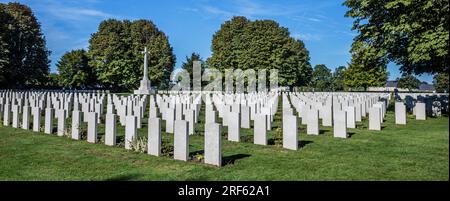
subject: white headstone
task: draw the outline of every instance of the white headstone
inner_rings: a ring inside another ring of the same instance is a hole
[[[52,134],[53,126],[54,109],[52,108],[46,108],[45,111],[45,127],[44,132],[47,134]]]
[[[347,117],[347,113],[348,112],[339,110],[335,112],[335,113],[333,132],[334,137],[341,138],[347,138]]]
[[[395,105],[395,123],[397,124],[406,125],[406,107],[403,102],[396,102]]]
[[[426,120],[426,107],[425,103],[423,103],[418,102],[415,106],[416,120]]]
[[[149,118],[149,122],[148,137],[148,154],[156,156],[160,156],[161,154],[161,120],[158,118]]]
[[[241,120],[241,127],[244,128],[250,128],[250,107],[244,106],[242,107],[241,108],[241,114],[240,112]]]
[[[171,108],[168,108],[164,111],[166,111],[166,133],[174,133],[174,126],[175,114],[175,110]]]
[[[283,147],[287,149],[296,150],[298,150],[298,137],[297,130],[298,132],[297,121],[297,116],[291,115],[283,115],[282,123],[283,125]]]
[[[33,131],[36,132],[40,132],[41,118],[41,114],[40,114],[41,112],[39,107],[34,107],[32,108],[33,120]]]
[[[30,127],[30,119],[31,107],[29,106],[25,106],[23,107],[22,118],[22,129],[28,130]]]
[[[174,159],[179,160],[187,161],[188,160],[189,152],[189,143],[188,126],[188,122],[184,120],[177,120],[175,121],[174,140]]]
[[[265,145],[267,145],[267,131],[266,126],[267,120],[267,116],[262,114],[257,114],[255,115],[254,126],[254,144]]]
[[[81,116],[81,112],[77,110],[73,110],[75,111],[72,111],[72,120],[71,135],[72,139],[79,140],[80,140],[81,136],[80,135],[80,130]]]
[[[381,108],[379,107],[371,107],[369,110],[369,130],[381,130]]]
[[[131,145],[136,138],[137,136],[137,117],[135,116],[128,116],[126,117],[125,136],[125,149],[126,149],[130,150],[132,147],[132,145]]]
[[[348,108],[347,106],[346,113],[346,118],[347,118],[346,120],[347,128],[356,128],[356,123],[355,118],[356,114],[355,107],[351,106],[349,106]]]
[[[64,136],[66,128],[65,122],[65,118],[66,114],[64,113],[67,112],[63,109],[58,109],[56,113],[57,119],[57,135],[60,136]]]
[[[231,141],[239,142],[240,140],[240,117],[239,113],[233,112],[229,112],[228,115],[228,140]]]
[[[307,134],[312,135],[319,135],[319,113],[317,109],[312,108],[312,109],[309,110],[307,116]]]
[[[97,113],[93,112],[89,112],[87,115],[88,128],[87,129],[87,141],[90,143],[97,143],[97,122],[98,116],[97,118]]]
[[[117,119],[117,115],[111,113],[107,113],[105,119],[105,144],[109,146],[115,146],[116,144],[117,127],[116,125]]]
[[[221,129],[221,125],[216,123],[209,123],[205,124],[205,132],[204,149],[205,163],[217,166],[221,166],[222,164],[222,144]]]
[[[12,108],[12,127],[15,128],[19,128],[19,106],[17,105],[13,105]]]

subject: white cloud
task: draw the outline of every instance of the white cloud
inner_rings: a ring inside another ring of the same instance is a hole
[[[183,11],[193,12],[197,12],[200,10],[198,8],[184,7],[180,8],[179,9]]]
[[[222,6],[217,6],[209,5],[207,1],[200,4],[198,4],[196,8],[183,8],[183,10],[195,12],[202,11],[216,16],[228,18],[234,16],[244,16],[250,18],[265,16],[284,16],[293,14],[299,12],[300,7],[285,5],[272,4],[268,5],[263,5],[254,1],[250,0],[235,0],[237,1],[232,1],[231,5],[226,8],[220,7]]]
[[[309,20],[315,22],[321,22],[322,20],[315,18],[306,18]]]
[[[114,16],[112,15],[99,10],[83,8],[68,7],[64,7],[52,6],[47,8],[47,11],[51,14],[62,19],[75,20],[86,20],[90,18],[109,18]]]
[[[317,34],[313,34],[307,33],[305,34],[296,33],[292,34],[292,37],[298,39],[306,41],[316,41],[321,40],[321,35]]]
[[[231,12],[226,11],[222,9],[216,7],[205,5],[206,6],[201,6],[201,8],[202,10],[207,12],[211,14],[220,15],[224,15],[222,16],[228,17],[233,16],[233,13]]]

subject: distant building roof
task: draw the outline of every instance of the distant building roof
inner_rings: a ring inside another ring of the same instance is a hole
[[[422,83],[419,87],[419,90],[424,91],[434,91],[435,89],[433,85],[429,84]]]
[[[396,89],[398,81],[386,81],[386,87],[395,87]]]

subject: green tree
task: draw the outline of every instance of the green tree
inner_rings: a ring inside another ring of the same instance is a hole
[[[340,67],[336,68],[333,74],[333,84],[332,82],[333,91],[343,91],[345,86],[344,83],[344,75],[346,68],[345,66],[338,66]]]
[[[6,39],[8,26],[7,25],[8,17],[9,17],[2,5],[0,3],[0,53],[0,88],[2,88],[1,86],[6,86],[6,74],[9,61],[8,54],[7,42]]]
[[[376,57],[377,50],[370,46],[364,42],[353,42],[351,51],[352,53],[352,58],[348,68],[345,70],[344,77],[344,85],[349,88],[362,88],[366,91],[368,87],[379,87],[384,86],[387,80],[388,76],[387,68],[386,66],[388,61],[384,58]]]
[[[434,76],[433,83],[437,92],[449,92],[449,74],[447,73],[439,73]]]
[[[48,56],[50,53],[46,48],[46,43],[39,23],[30,8],[24,5],[17,3],[8,3],[6,4],[0,3],[0,86],[7,88],[17,88],[37,86],[42,86],[47,80],[47,76],[49,72],[49,63]]]
[[[44,87],[48,89],[59,89],[63,86],[60,85],[60,75],[56,73],[49,73],[47,77],[47,81],[45,82]]]
[[[189,72],[189,77],[190,75],[191,80],[193,80],[193,62],[195,61],[199,61],[200,63],[201,76],[204,73],[206,66],[203,60],[198,53],[193,52],[190,57],[186,56],[186,61],[183,62],[181,68]],[[191,82],[191,89],[193,86],[193,82]]]
[[[449,59],[448,55],[449,43],[449,19],[448,15],[449,5],[449,0],[346,0],[344,3],[349,9],[346,14],[347,17],[351,17],[355,19],[353,29],[358,30],[359,34],[353,41],[366,43],[376,51],[374,55],[379,58],[383,58],[396,63],[402,72],[409,74],[448,72],[449,68]]]
[[[304,43],[291,37],[287,28],[281,27],[277,22],[270,20],[261,20],[251,21],[244,17],[234,17],[230,20],[222,24],[220,29],[214,34],[212,42],[212,56],[206,62],[208,67],[217,69],[223,71],[229,68],[247,70],[247,69],[262,70],[278,69],[279,86],[296,86],[308,84],[312,73],[312,69],[309,60],[309,53],[306,49]]]
[[[73,50],[64,54],[61,58],[56,65],[59,73],[59,85],[63,87],[71,88],[81,88],[83,89],[91,87],[95,87],[96,82],[96,77],[94,69],[88,65],[89,60],[86,54],[86,50],[80,49],[82,50]]]
[[[310,86],[314,88],[316,92],[317,91],[331,91],[332,89],[332,75],[331,70],[327,68],[324,64],[319,64],[314,67],[312,74],[312,80],[310,84]]]
[[[99,82],[108,88],[117,90],[124,89],[129,90],[137,88],[142,77],[143,69],[143,61],[144,55],[141,53],[146,46],[149,53],[148,61],[149,71],[149,78],[154,86],[161,88],[165,88],[169,86],[171,73],[175,64],[175,57],[166,35],[161,31],[149,20],[138,20],[134,21],[109,19],[100,23],[98,31],[92,35],[89,41],[89,50],[90,64],[96,71]]]
[[[398,81],[397,86],[398,88],[402,88],[407,89],[411,91],[413,89],[418,89],[421,83],[416,77],[410,74],[405,74],[407,75],[403,75]]]

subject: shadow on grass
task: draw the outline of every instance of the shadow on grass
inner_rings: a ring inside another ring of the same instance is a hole
[[[236,160],[242,159],[245,158],[252,156],[248,154],[234,154],[236,155],[227,156],[223,157],[222,160],[222,166],[231,165],[229,164],[234,164]]]
[[[114,176],[110,178],[103,180],[106,181],[127,181],[139,178],[139,177],[143,175],[141,174],[125,174],[127,175],[122,175]]]
[[[351,138],[355,133],[356,132],[347,132],[349,138]]]
[[[277,140],[279,143],[282,143],[282,138],[271,138],[267,140],[267,145],[275,145]]]
[[[313,141],[305,140],[299,140],[298,142],[298,146],[300,149],[311,143],[313,143]]]
[[[196,155],[201,154],[203,155],[204,154],[204,150],[197,150],[199,151],[194,151],[189,153],[189,157],[190,155],[191,157]]]

